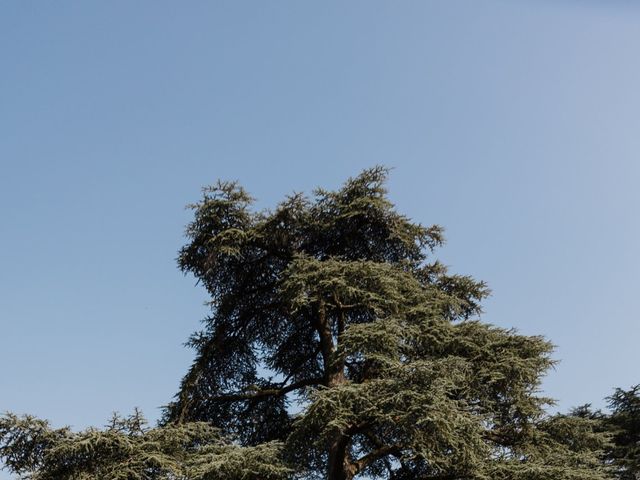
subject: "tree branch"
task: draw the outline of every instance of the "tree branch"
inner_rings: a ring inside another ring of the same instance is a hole
[[[401,445],[384,445],[377,449],[362,457],[354,462],[358,473],[361,471],[376,460],[382,457],[392,454],[398,455],[401,451]]]
[[[318,385],[322,384],[323,380],[322,378],[313,378],[309,379],[305,379],[279,388],[268,388],[245,393],[234,393],[210,397],[207,399],[214,401],[236,401],[247,400],[270,396],[281,396],[298,389],[305,387],[305,386]]]

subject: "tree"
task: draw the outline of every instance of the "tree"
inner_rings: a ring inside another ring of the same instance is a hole
[[[385,194],[386,168],[375,167],[349,180],[338,191],[316,190],[312,199],[295,193],[271,211],[253,212],[252,199],[238,184],[222,182],[204,190],[202,200],[193,206],[194,220],[187,228],[188,243],[180,251],[178,262],[183,272],[193,274],[211,296],[211,314],[188,343],[197,353],[193,364],[182,381],[176,400],[167,407],[164,422],[166,426],[206,421],[247,447],[271,441],[285,441],[289,461],[299,477],[349,480],[357,476],[394,479],[601,479],[609,477],[598,456],[607,443],[590,418],[544,415],[550,400],[536,394],[543,374],[553,365],[551,345],[543,338],[526,336],[479,322],[480,302],[489,293],[484,283],[450,272],[430,255],[444,241],[440,226],[424,227],[397,213]]]
[[[640,385],[636,385],[627,390],[617,388],[612,396],[608,397],[611,414],[605,418],[605,423],[613,437],[613,447],[610,451],[608,457],[615,465],[618,478],[622,480],[640,480]]]
[[[28,416],[19,417],[8,413],[0,419],[0,457],[9,469],[23,478],[34,480],[273,480],[285,479],[291,472],[279,459],[280,445],[273,442],[254,447],[241,447],[225,441],[216,429],[205,423],[191,423],[149,429],[139,411],[126,418],[115,416],[104,430],[91,428],[74,434],[69,428],[54,429],[45,421]]]
[[[115,417],[105,429],[52,429],[46,421],[7,414],[0,418],[0,457],[11,471],[31,480],[247,480],[384,478],[391,480],[601,480],[612,477],[602,453],[609,447],[600,419],[586,411],[550,416],[544,413],[551,401],[537,394],[541,377],[552,364],[552,346],[544,338],[526,336],[480,322],[480,302],[488,293],[486,286],[470,277],[452,274],[430,255],[443,241],[441,227],[424,227],[397,213],[385,194],[386,169],[379,167],[364,171],[336,191],[316,190],[314,198],[293,194],[272,211],[252,212],[252,199],[237,183],[221,183],[205,190],[202,200],[193,206],[195,217],[187,229],[188,242],[178,257],[183,272],[192,273],[211,295],[211,315],[189,342],[197,354],[160,426],[148,429],[138,411],[128,418]],[[631,395],[615,395],[612,401],[619,423],[628,426],[636,391]]]

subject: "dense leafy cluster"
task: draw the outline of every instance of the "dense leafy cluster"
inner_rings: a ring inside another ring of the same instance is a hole
[[[37,419],[6,416],[0,424],[0,454],[10,469],[36,480],[59,479],[276,479],[280,478],[346,480],[356,477],[395,480],[603,480],[637,467],[637,437],[628,437],[627,462],[614,467],[609,429],[598,416],[585,411],[551,417],[544,412],[551,401],[537,394],[541,378],[553,364],[551,344],[541,337],[527,336],[479,322],[480,302],[489,293],[484,283],[467,276],[451,274],[431,254],[444,241],[440,226],[425,227],[398,213],[386,196],[387,169],[378,166],[350,179],[338,191],[316,190],[311,198],[293,194],[272,211],[253,211],[251,198],[237,183],[220,183],[205,190],[187,230],[188,243],[179,253],[179,268],[194,275],[210,296],[211,314],[189,342],[197,355],[158,428],[142,428],[137,416],[116,420],[106,429],[72,433],[67,429],[55,430]],[[611,401],[619,413],[618,420],[629,425],[628,398]]]
[[[640,476],[640,385],[636,385],[628,390],[618,388],[609,399],[609,406],[611,410],[611,415],[605,418],[605,423],[609,430],[613,432],[613,447],[609,454],[610,460],[614,462],[622,480],[637,480]]]
[[[640,385],[636,385],[626,390],[617,388],[608,399],[609,412],[605,413],[599,410],[593,411],[589,403],[574,410],[571,415],[592,419],[598,423],[598,430],[606,433],[610,436],[611,441],[606,450],[605,461],[612,466],[615,473],[615,477],[621,480],[638,480],[640,476]]]
[[[271,443],[249,448],[244,448],[225,441],[216,429],[205,423],[194,423],[156,428],[147,428],[146,423],[139,412],[135,412],[132,416],[125,418],[115,416],[104,430],[90,429],[75,433],[68,428],[52,429],[46,421],[27,416],[19,417],[9,414],[0,419],[0,455],[8,468],[30,480],[262,480],[279,480],[287,477],[290,472],[279,460],[280,445]]]

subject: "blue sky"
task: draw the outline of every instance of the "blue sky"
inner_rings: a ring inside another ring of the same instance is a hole
[[[52,420],[55,425],[103,425],[112,410],[128,412],[138,405],[154,421],[161,405],[170,400],[193,355],[181,345],[206,313],[204,292],[176,269],[175,260],[190,213],[183,206],[199,198],[200,188],[219,179],[237,179],[258,198],[258,207],[271,207],[287,193],[337,186],[347,177],[377,163],[394,167],[388,189],[399,210],[424,224],[438,223],[446,227],[448,243],[437,255],[455,271],[486,280],[494,292],[485,305],[484,321],[544,336],[556,344],[559,364],[544,381],[545,393],[558,399],[560,410],[590,401],[599,407],[616,386],[626,387],[639,382],[637,345],[640,334],[637,307],[640,284],[640,225],[638,220],[640,167],[640,10],[629,1],[463,0],[384,2],[365,0],[346,2],[215,2],[119,1],[3,2],[0,6],[0,206],[2,217],[0,288],[0,409],[32,413]]]

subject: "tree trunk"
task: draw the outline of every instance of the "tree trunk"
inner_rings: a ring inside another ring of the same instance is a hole
[[[333,358],[336,348],[333,339],[330,322],[327,316],[325,304],[323,300],[319,301],[317,330],[320,338],[321,353],[323,358],[325,385],[329,388],[335,387],[345,382],[344,366],[339,364],[333,364]],[[348,448],[350,437],[338,431],[329,446],[328,455],[328,463],[327,480],[351,480],[354,475],[354,471],[348,459]]]
[[[354,470],[350,464],[347,455],[347,449],[349,441],[349,437],[339,433],[329,447],[327,480],[351,480],[354,475]]]

